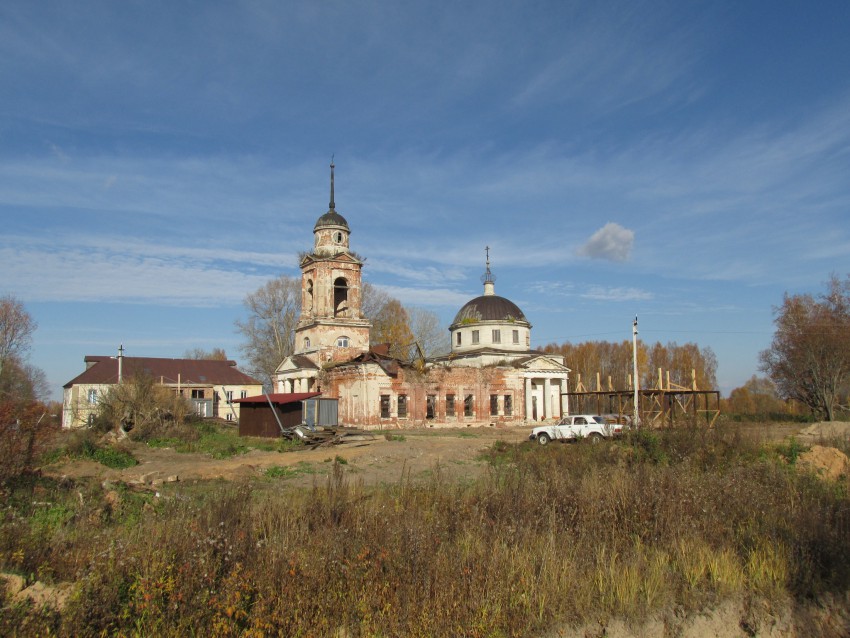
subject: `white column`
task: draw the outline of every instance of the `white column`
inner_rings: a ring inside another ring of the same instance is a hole
[[[549,377],[545,377],[543,385],[543,407],[541,420],[545,420],[546,418],[551,417],[551,381]]]
[[[526,420],[532,420],[533,415],[532,408],[532,382],[531,378],[525,378],[525,408]]]

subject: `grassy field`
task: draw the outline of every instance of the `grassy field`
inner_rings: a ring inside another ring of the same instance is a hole
[[[490,468],[479,481],[451,482],[437,468],[426,482],[402,479],[393,485],[365,487],[337,457],[328,477],[317,478],[312,489],[276,491],[249,481],[183,485],[157,495],[120,484],[87,484],[25,475],[5,486],[5,505],[0,531],[0,568],[32,581],[76,583],[62,613],[2,599],[1,635],[434,636],[541,636],[558,628],[620,617],[637,623],[666,610],[690,611],[708,608],[734,597],[776,605],[845,596],[850,588],[850,507],[847,477],[830,483],[796,469],[799,443],[767,444],[730,430],[678,430],[638,433],[616,443],[538,446],[499,443],[485,453]],[[265,473],[264,482],[294,470],[279,468]]]

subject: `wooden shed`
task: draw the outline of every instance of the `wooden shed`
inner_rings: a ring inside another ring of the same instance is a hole
[[[286,428],[293,427],[305,422],[304,417],[304,401],[321,395],[317,392],[305,393],[278,393],[266,394],[233,400],[240,405],[239,436],[278,437],[282,434],[280,427]]]

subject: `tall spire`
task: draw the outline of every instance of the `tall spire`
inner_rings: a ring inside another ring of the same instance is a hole
[[[495,295],[494,285],[495,279],[490,269],[489,252],[490,248],[486,245],[485,249],[486,259],[486,268],[484,276],[482,274],[481,280],[484,285],[484,295]]]
[[[334,156],[333,154],[330,166],[331,171],[330,178],[330,195],[329,210],[335,210],[334,193],[334,167],[335,169],[334,160]]]

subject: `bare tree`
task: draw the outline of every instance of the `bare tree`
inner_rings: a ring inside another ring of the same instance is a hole
[[[389,301],[394,300],[389,294],[373,285],[368,282],[363,282],[361,286],[361,311],[364,317],[373,323]]]
[[[760,354],[761,368],[772,379],[782,397],[795,399],[806,405],[817,415],[829,421],[834,420],[841,393],[846,393],[850,370],[850,275],[843,282],[834,274],[827,283],[827,292],[816,298],[809,294],[784,296],[783,304],[775,310],[776,331],[771,346]]]
[[[263,381],[267,388],[273,387],[274,373],[279,364],[294,351],[294,332],[300,313],[301,291],[300,280],[285,275],[281,276],[268,282],[256,291],[247,295],[243,303],[248,312],[247,320],[237,320],[235,324],[238,332],[244,336],[245,340],[240,349],[245,359],[247,372]]]
[[[410,329],[415,341],[419,343],[426,357],[446,354],[450,349],[449,337],[448,332],[441,324],[439,317],[434,312],[414,306],[406,308],[408,314]]]
[[[228,358],[224,349],[220,348],[213,348],[212,350],[208,351],[201,348],[196,348],[185,351],[184,356],[185,359],[203,360],[212,360],[227,361]]]
[[[30,347],[33,333],[38,325],[26,310],[21,302],[12,296],[6,295],[0,299],[0,374],[2,374],[4,365],[12,358],[22,362]]]

